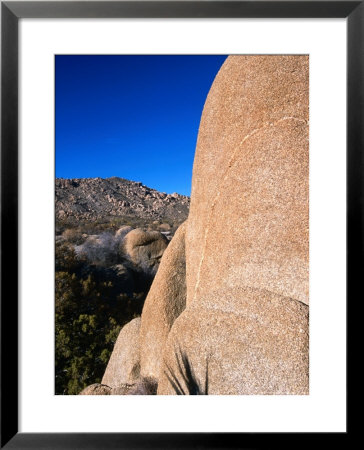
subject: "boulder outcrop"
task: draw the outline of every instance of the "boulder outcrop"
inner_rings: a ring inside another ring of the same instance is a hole
[[[284,296],[291,296],[307,304],[308,300],[308,106],[308,57],[304,56],[232,56],[228,58],[216,77],[206,101],[202,116],[194,161],[191,200],[186,242],[188,302],[194,301],[199,294],[233,285],[269,289]]]
[[[187,222],[180,227],[165,252],[143,309],[140,328],[135,326],[132,339],[126,339],[128,349],[132,342],[139,353],[117,355],[118,338],[111,360],[128,368],[126,376],[104,378],[103,383],[113,387],[113,392],[126,392],[122,385],[135,376],[127,392],[136,394],[153,392],[153,382],[158,381],[157,393],[161,395],[192,394],[234,395],[309,394],[308,265],[309,261],[308,120],[308,57],[303,55],[268,55],[264,56],[232,56],[227,59],[214,81],[206,101],[201,120],[194,163],[190,212]],[[148,255],[151,261],[157,260],[163,243],[139,230],[127,233],[125,249],[135,263]],[[108,372],[115,374],[119,370],[116,366]],[[130,367],[140,367],[140,374],[135,370]]]
[[[300,302],[265,291],[248,288],[236,288],[229,291],[217,292],[215,299],[220,295],[221,300],[218,307],[212,307],[210,298],[196,301],[184,311],[176,321],[170,333],[165,347],[162,371],[159,378],[158,394],[171,395],[179,394],[224,395],[252,395],[289,394],[302,395],[308,393],[308,307]]]
[[[127,234],[133,229],[131,226],[125,225],[121,227],[115,232],[115,237],[122,241],[122,240],[126,235]]]
[[[108,221],[120,217],[134,219],[171,221],[176,224],[181,223],[187,218],[190,199],[186,196],[174,193],[170,194],[163,193],[137,182],[117,177],[109,178],[87,178],[69,179],[55,178],[55,207],[56,219],[74,223],[102,220]]]
[[[186,221],[178,229],[169,245],[165,251],[159,268],[145,302],[142,313],[140,335],[141,365],[141,373],[142,377],[149,377],[158,379],[163,350],[170,330],[174,322],[184,309],[186,304],[186,281],[185,258],[185,239]]]
[[[144,231],[138,227],[125,235],[123,243],[124,250],[131,260],[136,266],[139,266],[145,270],[149,270],[151,273],[155,273],[157,270],[162,256],[169,243],[168,239],[161,233],[157,231]]]
[[[188,394],[187,381],[193,378],[192,389],[197,387],[208,394],[308,394],[308,118],[308,56],[270,56],[233,56],[228,58],[215,79],[205,104],[200,126],[193,170],[191,204],[186,234],[187,307],[173,325],[164,352],[164,358],[159,379],[158,394],[174,394],[182,386]]]
[[[147,395],[156,394],[159,372],[164,346],[170,330],[175,320],[186,306],[185,250],[185,235],[186,223],[183,223],[178,229],[170,243],[163,253],[159,269],[150,289],[143,308],[142,318],[136,318],[123,327],[119,334],[102,380],[102,385],[93,385],[86,388],[82,391],[83,395],[123,395]],[[120,266],[120,277],[124,276],[123,266]],[[98,387],[106,385],[107,389]],[[119,265],[112,268],[118,269]]]

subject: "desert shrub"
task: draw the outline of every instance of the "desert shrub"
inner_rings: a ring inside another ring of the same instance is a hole
[[[61,234],[67,229],[76,227],[72,220],[68,219],[69,218],[63,219],[58,218],[57,220],[56,218],[56,233],[57,235]]]
[[[104,269],[96,269],[79,260],[70,245],[60,243],[56,248],[55,305],[55,394],[77,394],[85,387],[90,384],[100,382],[121,327],[134,318],[140,315],[146,294],[142,292],[129,293],[121,292],[112,274]]]
[[[63,230],[62,236],[65,240],[71,243],[76,244],[80,243],[83,239],[82,234],[80,230],[75,228],[69,228],[64,231]]]
[[[80,245],[75,247],[75,252],[80,259],[86,259],[90,264],[101,265],[106,267],[123,262],[124,257],[122,249],[121,242],[124,236],[115,236],[113,233],[109,232],[104,232],[96,237],[89,237],[85,242]]]
[[[57,222],[57,230],[62,232],[65,240],[56,243],[55,267],[56,271],[55,284],[55,365],[56,371],[55,390],[56,394],[77,394],[85,387],[94,383],[100,383],[121,327],[141,314],[145,298],[154,277],[154,271],[149,267],[137,266],[130,261],[122,251],[123,234],[116,236],[115,231],[124,225],[146,228],[147,224],[140,219],[120,217],[109,221],[87,222]],[[93,238],[84,237],[92,234],[98,235]]]
[[[75,273],[79,270],[81,266],[81,262],[76,256],[73,246],[66,243],[61,242],[56,244],[55,259],[55,271],[66,271],[71,273]]]

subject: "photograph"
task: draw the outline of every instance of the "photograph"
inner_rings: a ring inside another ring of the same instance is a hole
[[[273,442],[284,448],[294,448],[297,441],[349,438],[349,303],[355,302],[362,285],[363,239],[363,51],[364,1],[174,1],[27,1],[1,0],[1,340],[0,448],[104,449],[136,448],[213,449],[270,447]],[[182,401],[176,395],[208,395],[206,399]]]
[[[129,55],[55,54],[55,395],[309,395],[309,56],[305,54]]]

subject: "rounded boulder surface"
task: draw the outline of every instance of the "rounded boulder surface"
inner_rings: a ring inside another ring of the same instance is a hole
[[[162,256],[169,243],[168,239],[161,233],[157,231],[143,231],[140,227],[129,232],[124,239],[124,250],[134,264],[148,271],[155,273],[157,270]]]
[[[281,55],[253,56],[229,56],[217,75],[208,95],[202,115],[199,131],[193,170],[191,204],[186,237],[187,279],[187,303],[197,300],[201,296],[207,297],[209,292],[220,288],[246,285],[259,289],[269,289],[280,295],[292,297],[308,305],[308,121],[309,117],[308,104],[309,96],[308,57],[300,55]]]
[[[185,238],[186,222],[179,227],[165,252],[164,253],[158,270],[147,297],[143,309],[141,319],[140,341],[141,363],[141,375],[144,377],[150,377],[158,379],[162,354],[164,346],[171,328],[174,322],[184,309],[186,304]]]
[[[179,390],[183,393],[234,394],[308,394],[309,213],[309,159],[308,120],[309,58],[304,55],[250,55],[228,57],[217,75],[206,100],[200,124],[193,169],[191,203],[186,232],[186,279],[187,293],[186,308],[173,324],[166,343],[159,377],[158,394],[172,394]]]
[[[116,342],[101,383],[116,389],[119,386],[132,384],[139,378],[140,370],[139,338],[140,322],[140,317],[134,319],[123,327],[120,332]]]
[[[133,230],[133,229],[131,226],[125,225],[121,227],[115,232],[115,237],[119,239],[120,240],[122,240],[129,232]]]
[[[216,298],[221,298],[220,308],[211,308],[211,299],[190,305],[179,317],[171,329],[165,349],[158,387],[158,395],[272,395],[304,395],[309,393],[308,372],[308,305],[265,291],[246,288],[214,293]],[[239,310],[233,308],[235,297],[240,299]]]

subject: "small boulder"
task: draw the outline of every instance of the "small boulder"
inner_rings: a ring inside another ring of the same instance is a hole
[[[121,227],[116,231],[115,236],[117,239],[121,240],[133,229],[131,226],[125,225]]]
[[[163,223],[159,225],[159,230],[162,232],[167,232],[171,230],[171,226],[167,223]]]
[[[136,266],[140,267],[144,270],[155,274],[158,268],[160,260],[164,252],[168,245],[168,240],[164,235],[157,231],[143,231],[140,227],[129,232],[124,239],[124,250],[126,254]]]
[[[123,327],[120,332],[116,342],[101,383],[106,384],[112,388],[116,388],[125,385],[133,384],[138,380],[140,372],[139,343],[140,317],[134,319]]]
[[[133,384],[124,384],[112,389],[110,395],[157,395],[157,383],[154,379],[148,378],[142,378]]]

